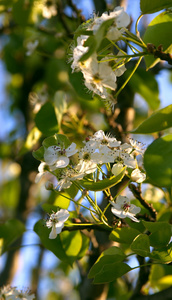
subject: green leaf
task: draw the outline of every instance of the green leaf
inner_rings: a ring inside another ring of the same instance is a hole
[[[50,228],[49,230],[45,225],[45,223],[42,219],[35,224],[34,229],[34,230],[38,235],[44,247],[54,253],[60,260],[65,262],[71,265],[71,267],[73,263],[77,258],[77,256],[81,250],[82,244],[82,238],[80,232],[63,232],[54,239],[49,239]]]
[[[57,120],[54,107],[52,103],[48,102],[47,101],[41,108],[36,115],[35,120],[36,125],[39,130],[44,134],[46,135],[50,135],[55,133],[58,132],[59,128],[57,121]]]
[[[150,145],[149,146],[145,152],[144,157],[144,166],[148,176],[153,184],[162,187],[171,187],[172,185],[172,135],[167,135],[165,136],[160,138],[156,140]]]
[[[147,134],[164,130],[168,128],[172,127],[172,105],[170,105],[166,107],[162,109],[161,109],[154,113],[147,119],[142,123],[134,130],[133,129],[132,133]]]
[[[166,222],[150,222],[142,221],[143,225],[144,223],[145,228],[151,232],[151,234],[149,237],[150,245],[153,247],[157,247],[157,248],[165,246],[168,244],[171,238],[171,232],[172,234],[171,225]]]
[[[152,251],[152,253],[148,256],[152,259],[161,263],[171,263],[172,261],[172,243],[171,243],[167,246],[169,247],[164,247],[160,249]]]
[[[115,185],[119,183],[122,179],[124,177],[126,168],[124,167],[123,171],[121,173],[116,176],[111,176],[113,177],[109,178],[95,182],[92,180],[79,180],[78,183],[82,185],[86,190],[97,191],[101,191],[110,188]]]
[[[103,266],[102,270],[97,274],[96,274],[95,278],[93,282],[95,284],[101,284],[111,282],[122,276],[131,270],[132,270],[128,265],[122,262],[115,262],[117,263],[113,263]]]
[[[73,72],[75,73],[70,72],[69,75],[69,80],[77,94],[77,95],[83,99],[88,100],[92,100],[92,93],[89,93],[84,84],[84,80],[83,76],[81,72]]]
[[[47,148],[51,146],[55,145],[67,148],[70,144],[70,141],[69,140],[65,135],[61,134],[56,134],[53,136],[51,136],[45,139],[44,139],[43,143],[42,143],[45,148]]]
[[[0,225],[0,241],[1,239],[0,255],[1,255],[6,251],[8,250],[10,244],[14,242],[16,240],[24,233],[25,229],[25,228],[24,224],[19,221],[20,220],[15,219],[11,219],[5,223]]]
[[[67,256],[71,257],[70,258],[73,262],[76,261],[77,258],[81,250],[82,244],[82,238],[81,233],[78,229],[77,231],[64,231],[60,234],[60,238],[62,242],[63,248]]]
[[[122,262],[125,258],[126,257],[122,250],[120,248],[113,246],[102,252],[102,253],[97,260],[90,270],[89,275],[88,273],[88,278],[92,278],[96,276],[102,269],[104,266],[109,264],[111,266],[113,260],[114,263],[118,262]]]
[[[82,241],[82,245],[80,251],[77,256],[77,258],[78,260],[85,256],[86,253],[89,247],[90,243],[90,239],[81,232]]]
[[[165,53],[171,53],[172,55],[172,37],[171,33],[172,23],[172,14],[165,12],[163,12],[153,19],[149,25],[148,26],[143,37],[143,42],[144,40],[145,44],[149,43],[153,44],[157,47],[161,44]],[[160,58],[156,58],[152,55],[147,55],[149,56],[145,56],[145,58],[147,70],[157,64],[160,60]]]
[[[168,8],[172,6],[172,4],[171,0],[150,0],[152,1],[148,0],[140,0],[140,7],[143,14],[147,14],[156,12],[166,8]]]
[[[150,248],[149,237],[145,234],[141,234],[137,236],[134,240],[131,245],[131,250],[135,253],[139,255],[144,257],[149,256],[150,252]]]
[[[149,106],[152,110],[158,109],[160,104],[159,93],[158,86],[157,82],[155,78],[151,73],[146,71],[143,69],[137,69],[137,70],[131,78],[128,84],[132,89],[135,92],[139,94],[145,99]],[[126,74],[125,72],[125,77],[130,75],[131,71],[129,70],[127,70]]]
[[[37,150],[32,152],[33,157],[38,160],[43,161],[44,159],[44,147],[42,146]]]
[[[22,26],[26,26],[29,21],[29,19],[31,15],[32,10],[33,0],[28,1],[26,5],[26,3],[25,0],[20,0],[16,1],[13,1],[12,11],[14,19],[16,23]]]
[[[131,244],[136,236],[140,234],[141,233],[137,230],[133,228],[125,227],[123,228],[117,228],[112,231],[109,237],[111,241],[112,240],[120,243]]]

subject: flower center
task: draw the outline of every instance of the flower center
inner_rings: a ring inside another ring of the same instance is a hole
[[[90,154],[86,152],[85,154],[84,152],[83,159],[85,160],[89,160],[90,158]]]
[[[94,75],[93,78],[94,82],[96,83],[100,83],[101,81],[101,79],[98,73]]]
[[[127,212],[129,211],[130,205],[128,203],[124,203],[123,208],[124,211]]]

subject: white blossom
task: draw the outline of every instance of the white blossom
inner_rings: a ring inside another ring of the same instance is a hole
[[[107,33],[107,37],[112,40],[118,40],[123,32],[126,30],[123,28],[128,26],[130,22],[130,18],[128,14],[125,12],[123,7],[119,7],[119,6],[115,8],[114,11],[109,14],[107,12],[103,13],[100,17],[94,16],[94,20],[93,20],[91,28],[95,34],[103,22],[111,19],[114,18],[114,22],[113,23],[110,27]]]
[[[128,153],[123,150],[114,150],[114,159],[116,163],[120,163],[129,168],[131,168],[135,169],[137,166],[137,162],[133,155]]]
[[[130,204],[130,200],[127,197],[119,195],[116,200],[115,202],[110,201],[110,202],[112,206],[111,210],[113,214],[122,219],[127,217],[131,219],[132,221],[139,222],[139,221],[135,216],[136,214],[140,212],[141,208],[134,205],[135,204]]]
[[[106,88],[108,88],[112,90],[116,90],[117,86],[116,81],[116,76],[111,67],[110,67],[108,62],[98,61],[96,55],[92,55],[87,61],[87,67],[83,69],[82,70],[85,81],[85,84],[88,89],[99,95],[103,98],[109,97],[108,96],[108,92],[107,94]]]
[[[64,227],[64,224],[69,217],[69,215],[70,215],[68,211],[64,209],[61,209],[55,213],[53,212],[50,216],[49,220],[46,221],[46,225],[48,228],[52,228],[51,233],[50,231],[49,238],[51,239],[55,239],[60,232],[61,232],[63,227]]]
[[[58,146],[54,145],[47,148],[44,153],[44,159],[47,164],[51,166],[55,166],[57,168],[65,168],[69,163],[69,157],[70,157],[76,153],[77,153],[76,144],[74,143],[72,143],[69,147],[65,149],[65,148]]]
[[[146,174],[141,172],[139,169],[136,169],[132,171],[131,176],[131,180],[138,183],[142,183],[146,178]]]
[[[110,134],[106,134],[106,136],[103,130],[100,130],[95,133],[94,134],[90,139],[89,141],[96,141],[97,143],[97,147],[100,147],[105,145],[106,146],[111,147],[109,148],[119,147],[121,143],[122,142],[115,140],[117,139],[113,137],[112,138]]]

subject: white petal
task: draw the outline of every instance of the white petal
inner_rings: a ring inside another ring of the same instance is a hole
[[[56,165],[55,163],[56,168],[65,168],[69,163],[69,158],[65,156],[59,156],[58,160],[56,160]]]
[[[56,151],[54,147],[58,147],[56,146],[52,146],[48,147],[45,151],[44,155],[44,159],[47,164],[52,165],[56,162],[58,158],[58,154],[57,149]],[[59,149],[60,151],[60,148]]]
[[[52,229],[49,235],[50,240],[51,239],[55,239],[57,236],[56,230],[55,226],[52,226]]]
[[[70,214],[69,213],[66,209],[60,209],[56,214],[57,218],[59,222],[64,222],[68,219]]]

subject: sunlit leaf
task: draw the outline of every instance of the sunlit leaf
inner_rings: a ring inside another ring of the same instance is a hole
[[[126,171],[125,167],[122,172],[116,176],[113,176],[110,178],[105,179],[95,182],[91,180],[80,180],[79,182],[85,189],[93,191],[101,191],[110,188],[115,185],[119,183],[121,181],[125,174],[125,169]]]
[[[136,236],[140,234],[141,233],[137,230],[133,228],[127,227],[123,227],[125,228],[117,228],[112,231],[109,237],[112,240],[120,243],[131,244]]]
[[[154,113],[147,119],[142,123],[134,130],[133,129],[132,133],[147,134],[156,132],[164,130],[168,128],[172,127],[172,105],[170,105],[166,107],[159,110]]]
[[[149,255],[150,258],[161,263],[171,263],[172,261],[172,243],[171,243],[167,246],[169,247],[164,247],[160,249],[156,250],[155,250],[150,254]]]
[[[165,53],[171,53],[172,55],[172,38],[171,34],[172,22],[172,14],[165,12],[163,12],[153,19],[149,25],[148,26],[143,37],[143,42],[144,40],[145,44],[150,43],[156,46],[157,47],[161,44]],[[145,56],[146,65],[147,69],[151,68],[160,61],[160,58],[157,58],[152,55],[147,55],[149,56]]]

